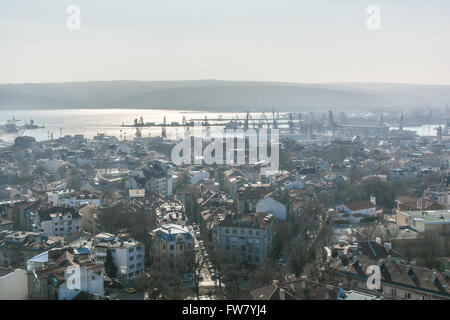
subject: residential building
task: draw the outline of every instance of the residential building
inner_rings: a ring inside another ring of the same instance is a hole
[[[59,249],[53,249],[46,252],[29,260],[27,269],[33,275],[33,279],[29,283],[29,293],[31,299],[68,300],[72,300],[82,293],[104,297],[104,279],[102,269],[93,263],[89,254],[76,252],[73,248],[63,248]]]
[[[402,211],[408,211],[431,210],[438,210],[443,209],[443,206],[436,202],[430,199],[424,198],[417,198],[405,196],[401,196],[396,199],[396,209]]]
[[[256,209],[256,204],[268,194],[273,191],[269,184],[256,183],[258,184],[245,185],[237,191],[237,209],[238,213],[243,213],[254,212]]]
[[[110,251],[114,262],[117,268],[117,277],[123,284],[133,284],[135,281],[137,276],[144,271],[145,263],[145,247],[143,243],[130,238],[128,234],[120,234],[116,236],[108,233],[100,233],[95,236],[92,243],[93,259],[96,265],[104,267],[108,250]]]
[[[175,224],[165,224],[160,227],[152,231],[151,233],[153,240],[152,257],[154,262],[169,258],[174,258],[193,251],[194,245],[194,238],[193,236],[186,226]]]
[[[0,300],[28,300],[28,275],[26,270],[20,269],[14,269],[4,268],[0,267]]]
[[[324,273],[324,281],[334,285],[339,285],[348,290],[356,290],[379,296],[380,298],[390,300],[450,300],[450,293],[447,289],[450,283],[448,278],[442,273],[412,264],[399,257],[387,257],[380,259],[376,259],[369,257],[353,255],[353,259],[351,256],[344,255],[340,257],[332,259],[329,264]],[[367,280],[371,274],[367,268],[374,265],[380,267],[381,277],[381,287],[379,290],[375,289],[369,289],[367,285]]]
[[[376,198],[373,196],[371,196],[369,201],[349,202],[336,206],[335,210],[335,214],[334,218],[348,221],[350,223],[359,223],[362,219],[372,217],[380,216],[383,210],[376,205]]]
[[[268,196],[263,199],[259,200],[256,205],[256,212],[265,212],[270,214],[274,216],[277,220],[284,221],[285,221],[287,217],[287,212],[286,207],[287,206],[282,203],[269,196]]]
[[[223,220],[216,226],[216,240],[219,247],[225,250],[231,250],[238,254],[240,259],[251,264],[262,265],[265,261],[272,244],[273,228],[274,216],[267,213],[259,212],[257,213],[249,213],[230,215],[225,216]]]
[[[406,211],[396,210],[396,222],[398,226],[403,227],[407,227],[420,233],[431,232],[442,235],[450,235],[450,210],[434,210],[412,211]]]
[[[65,207],[49,207],[41,209],[35,214],[30,211],[31,216],[30,220],[31,224],[31,229],[38,232],[41,231],[46,235],[59,236],[63,237],[72,233],[77,232],[82,230],[82,218],[79,212],[79,210],[72,207],[67,208]]]
[[[64,241],[62,237],[48,236],[41,232],[16,231],[10,230],[3,231],[0,231],[0,266],[17,268],[21,267],[25,267],[27,259],[28,259],[42,252],[48,251],[50,249],[62,246]]]
[[[304,278],[281,282],[275,281],[271,284],[249,291],[254,300],[378,300],[377,296],[360,291],[352,290],[347,291],[335,286],[320,283],[315,281],[307,280],[305,276]]]

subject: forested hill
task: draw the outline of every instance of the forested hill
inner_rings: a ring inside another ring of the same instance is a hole
[[[25,84],[0,84],[0,110],[13,109],[100,108],[135,108],[222,111],[270,111],[274,108],[278,111],[289,111],[364,110],[368,111],[419,108],[429,105],[433,107],[442,107],[450,102],[450,86],[444,85],[437,86],[398,84],[368,83],[299,84],[295,83],[201,80],[197,81],[123,81]]]

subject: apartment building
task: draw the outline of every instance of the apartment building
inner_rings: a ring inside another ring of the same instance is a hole
[[[223,220],[216,226],[216,240],[220,248],[227,250],[231,250],[237,253],[242,260],[252,264],[260,265],[264,264],[272,243],[273,226],[275,218],[270,214],[262,212],[256,213],[248,213],[231,215],[225,216]]]
[[[151,236],[153,237],[153,244],[152,253],[154,261],[156,262],[166,258],[175,258],[193,250],[194,246],[194,238],[186,226],[175,224],[165,224],[151,232]]]
[[[396,222],[399,227],[407,227],[416,231],[420,233],[429,232],[433,232],[437,234],[444,235],[450,234],[450,210],[441,210],[407,211],[396,210]]]
[[[171,196],[173,193],[173,179],[171,170],[167,163],[160,161],[155,160],[148,163],[147,167],[143,168],[142,172],[146,180],[145,184],[145,188],[153,192],[159,193],[166,196]]]
[[[82,218],[78,210],[74,208],[58,207],[51,207],[39,210],[36,214],[30,212],[31,216],[29,220],[31,224],[31,230],[37,232],[42,232],[48,236],[58,236],[63,237],[72,233],[77,232],[82,230]]]
[[[269,184],[256,183],[258,184],[247,184],[240,188],[237,192],[237,207],[238,213],[244,213],[255,212],[257,204],[260,200],[264,199],[266,195],[272,192],[272,189]]]
[[[102,269],[93,263],[90,255],[84,252],[79,252],[71,248],[63,248],[59,249],[52,249],[28,260],[27,265],[27,269],[32,278],[28,283],[28,290],[30,299],[71,300],[83,293],[101,298],[104,297],[104,279]]]
[[[108,233],[100,233],[95,236],[92,242],[93,258],[94,263],[103,268],[106,258],[108,250],[110,250],[113,260],[117,268],[117,278],[125,284],[133,284],[137,276],[143,272],[145,259],[145,246],[140,242],[130,238],[128,234],[120,234],[116,236]]]
[[[450,299],[450,293],[447,289],[450,283],[447,276],[439,272],[423,267],[416,266],[414,263],[407,263],[404,259],[397,257],[385,257],[381,259],[375,259],[363,256],[355,256],[351,257],[341,256],[332,260],[323,279],[331,284],[341,286],[345,289],[352,290],[357,290],[376,295],[383,299],[390,300],[446,300]],[[379,266],[381,274],[381,287],[379,290],[373,289],[369,289],[367,285],[367,280],[369,276],[368,269],[369,266]]]
[[[15,231],[9,230],[0,231],[0,266],[17,268],[25,266],[27,259],[52,248],[60,247],[63,243],[63,238],[59,237],[45,235],[41,232]]]

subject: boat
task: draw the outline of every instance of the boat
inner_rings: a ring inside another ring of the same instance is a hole
[[[45,128],[45,126],[41,126],[34,124],[34,120],[32,119],[31,118],[30,123],[26,123],[23,127],[25,129],[31,130],[32,129],[38,129]]]
[[[13,118],[12,120],[8,120],[6,123],[0,124],[0,140],[1,140],[5,143],[13,143],[16,138],[23,135],[25,129],[22,127],[17,126],[17,123],[21,120],[17,120]]]

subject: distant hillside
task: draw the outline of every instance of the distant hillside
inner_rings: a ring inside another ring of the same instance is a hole
[[[274,107],[277,111],[344,110],[405,109],[415,107],[423,107],[427,105],[441,107],[450,102],[450,86],[436,86],[378,83],[299,84],[293,83],[221,81],[216,80],[202,80],[198,81],[124,81],[32,84],[10,84],[0,85],[0,109],[39,109],[74,108],[128,108],[173,109],[211,111],[271,111]]]

